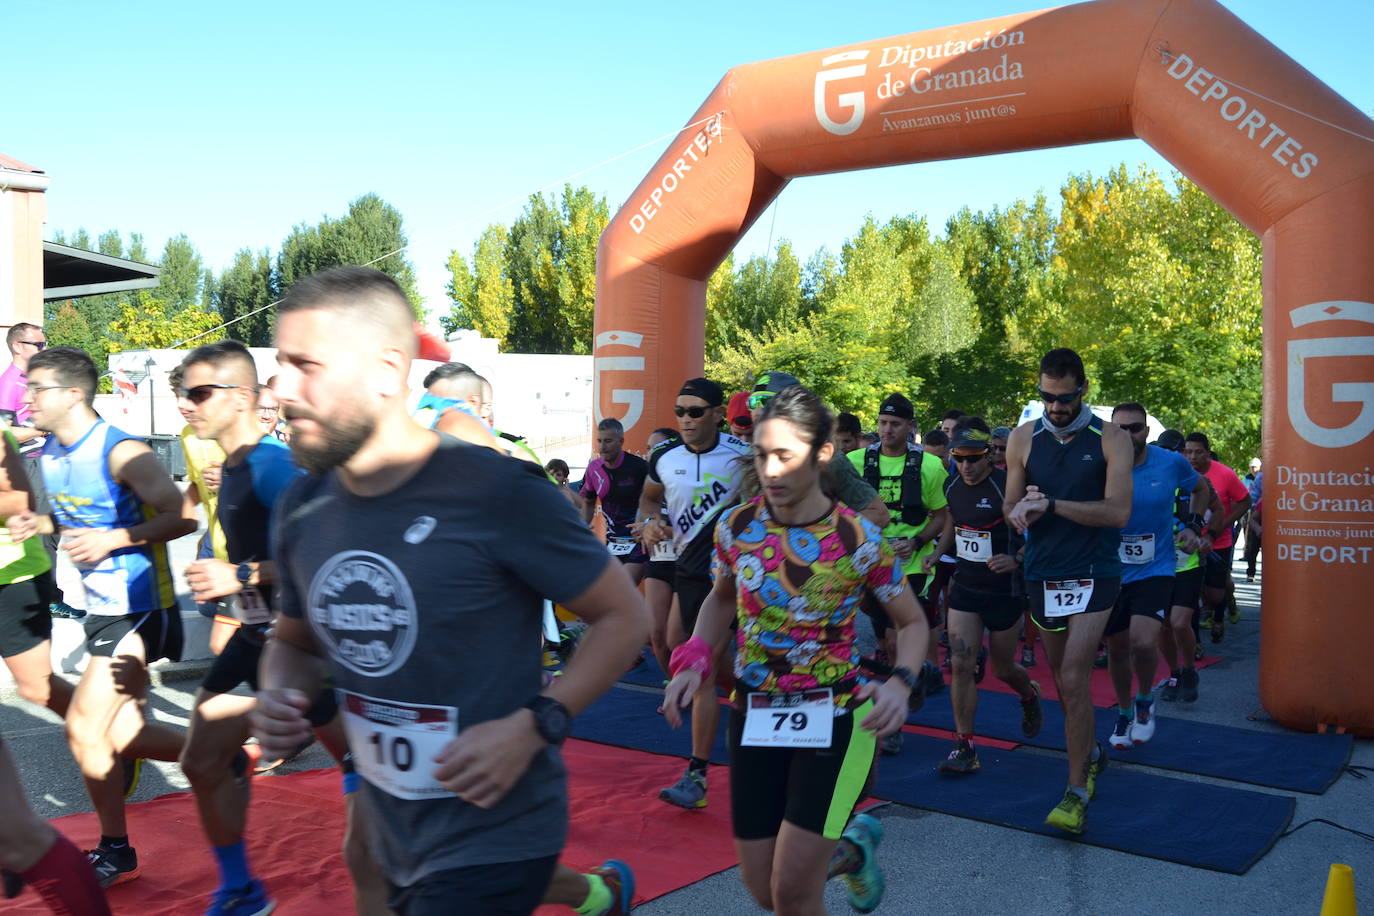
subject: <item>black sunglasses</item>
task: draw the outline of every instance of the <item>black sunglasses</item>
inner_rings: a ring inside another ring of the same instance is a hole
[[[1083,386],[1080,386],[1072,392],[1067,394],[1052,394],[1042,389],[1039,390],[1040,399],[1043,403],[1050,404],[1056,403],[1067,404],[1073,403],[1079,396],[1083,390]]]
[[[1125,423],[1117,424],[1125,431],[1132,434],[1137,434],[1143,431],[1147,428],[1147,424],[1144,422],[1135,422],[1131,423]]]
[[[21,340],[16,342],[31,346],[38,350],[43,350],[47,345],[46,341],[33,341]]]
[[[215,390],[224,389],[238,389],[248,387],[244,386],[222,384],[206,384],[188,388],[176,388],[176,394],[178,398],[184,398],[195,405],[202,404],[212,396]]]
[[[958,463],[972,463],[983,459],[989,453],[986,451],[970,454],[955,454],[951,455],[952,460]]]
[[[706,412],[713,408],[700,406],[684,407],[675,404],[674,412],[677,417],[689,416],[694,419],[698,419],[704,416]]]

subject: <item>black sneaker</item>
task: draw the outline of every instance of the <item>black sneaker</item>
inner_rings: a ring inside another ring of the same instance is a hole
[[[1031,680],[1031,686],[1034,692],[1034,699],[1021,699],[1022,711],[1022,717],[1021,728],[1024,736],[1028,738],[1034,738],[1041,730],[1043,723],[1043,707],[1041,701],[1041,692],[1039,684]]]
[[[1161,699],[1166,702],[1176,702],[1179,698],[1181,669],[1174,669],[1162,688],[1160,694]]]
[[[1199,681],[1198,671],[1194,668],[1185,668],[1180,671],[1179,678],[1179,698],[1184,702],[1192,703],[1197,701],[1199,693],[1198,689]]]
[[[986,664],[988,652],[986,646],[980,646],[976,661],[974,677],[975,684],[983,681],[986,671]]]
[[[923,663],[921,675],[924,687],[923,692],[927,697],[942,691],[945,687],[944,677],[940,669],[928,661]]]
[[[971,774],[977,772],[980,768],[980,763],[976,752],[970,744],[958,744],[938,766],[938,771],[942,773],[955,774]]]
[[[1210,630],[1211,643],[1218,643],[1223,640],[1225,631],[1225,618],[1219,613],[1214,615]]]
[[[127,845],[117,849],[100,844],[94,849],[85,851],[101,887],[108,888],[137,878],[140,874],[136,851],[133,847]]]

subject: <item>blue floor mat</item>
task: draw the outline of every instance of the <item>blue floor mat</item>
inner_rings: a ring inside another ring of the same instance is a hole
[[[1044,817],[1060,798],[1065,781],[1064,759],[1026,752],[979,748],[982,771],[969,777],[945,777],[934,769],[950,748],[948,740],[906,732],[901,755],[881,758],[873,796],[907,805],[1207,869],[1242,874],[1267,852],[1291,819],[1296,804],[1292,798],[1111,768],[1101,777],[1097,798],[1090,804],[1087,830],[1080,838],[1043,826]],[[655,693],[616,687],[575,720],[571,734],[585,740],[683,758],[690,752],[688,725],[673,731],[656,711],[662,697]],[[727,711],[724,707],[711,760],[726,763],[724,732]]]
[[[1097,795],[1089,806],[1085,833],[1075,837],[1043,824],[1044,818],[1061,798],[1066,779],[1064,760],[1019,750],[979,749],[982,770],[970,776],[945,776],[934,767],[949,752],[949,741],[907,732],[900,756],[880,758],[874,796],[901,804],[1186,865],[1241,875],[1267,853],[1291,820],[1296,805],[1293,798],[1110,768],[1098,780]]]
[[[1342,774],[1354,749],[1352,735],[1312,735],[1293,732],[1274,733],[1174,718],[1159,715],[1155,737],[1147,744],[1124,750],[1109,749],[1110,756],[1133,763],[1286,790],[1321,794]],[[1021,708],[1017,696],[997,691],[980,690],[974,734],[1061,751],[1065,749],[1062,705],[1056,701],[1043,700],[1044,724],[1038,736],[1030,740],[1021,735]],[[954,731],[949,689],[927,699],[922,710],[908,719],[909,723]],[[1116,709],[1096,709],[1096,734],[1105,747],[1116,721]],[[1168,712],[1168,704],[1156,701],[1156,711]]]

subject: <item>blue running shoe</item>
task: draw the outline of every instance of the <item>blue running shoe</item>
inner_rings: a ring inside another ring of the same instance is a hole
[[[659,795],[660,799],[679,807],[690,809],[704,808],[707,804],[707,782],[705,773],[694,771],[689,768],[677,783],[660,791]]]
[[[623,916],[630,913],[634,896],[635,884],[633,872],[627,864],[619,860],[609,859],[600,866],[590,869],[591,873],[599,875],[613,895],[611,906],[603,911],[597,916]]]
[[[883,834],[881,823],[875,818],[867,814],[859,814],[854,816],[843,833],[843,837],[853,843],[863,853],[863,865],[855,872],[844,875],[848,899],[855,912],[865,914],[873,912],[881,902],[885,888],[885,880],[875,856]]]
[[[213,902],[204,916],[267,916],[276,908],[276,901],[269,897],[264,887],[260,881],[253,879],[247,885],[237,888],[222,888],[216,891]]]

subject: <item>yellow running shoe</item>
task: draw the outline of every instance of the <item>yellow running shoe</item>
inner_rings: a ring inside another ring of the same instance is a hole
[[[1049,826],[1074,834],[1082,834],[1085,825],[1087,803],[1076,793],[1071,790],[1067,790],[1062,800],[1047,816],[1044,823]]]

